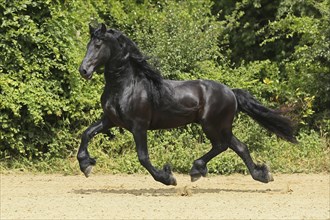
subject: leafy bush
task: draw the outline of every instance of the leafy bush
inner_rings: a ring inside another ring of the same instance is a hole
[[[157,64],[166,78],[187,78],[187,72],[191,74],[193,69],[197,62],[207,60],[216,60],[218,55],[217,38],[221,30],[221,26],[219,24],[211,14],[210,7],[210,2],[195,0],[193,1],[178,1],[180,2],[170,1],[159,2],[156,4],[146,4],[140,7],[144,10],[140,10],[136,17],[139,21],[139,23],[134,24],[134,28],[139,31],[134,32],[133,36],[139,44],[139,46],[158,61]]]
[[[99,85],[85,87],[85,83],[80,80],[76,70],[78,65],[76,57],[82,57],[82,40],[79,36],[79,28],[88,21],[78,22],[79,13],[75,14],[70,11],[79,5],[75,2],[65,4],[49,1],[26,1],[7,1],[0,3],[1,23],[1,33],[0,46],[3,57],[0,62],[0,118],[1,122],[0,131],[0,152],[1,158],[24,157],[28,159],[48,158],[53,156],[62,157],[69,155],[77,144],[77,128],[95,117],[84,113],[97,108],[98,92]],[[85,93],[81,94],[82,89]]]

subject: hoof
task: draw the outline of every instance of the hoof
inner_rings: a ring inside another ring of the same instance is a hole
[[[170,182],[169,186],[170,185],[176,186],[177,184],[177,182],[174,176],[171,174],[169,178]]]
[[[163,182],[166,185],[171,185],[176,186],[177,184],[177,182],[174,176],[173,177],[173,173],[172,173],[170,165],[166,164],[167,165],[164,165],[163,169],[164,173],[168,175],[168,178],[165,178]]]
[[[96,163],[96,160],[93,158],[89,158],[79,161],[80,169],[84,174],[87,177],[89,177],[93,167]]]
[[[274,180],[273,176],[271,172],[269,172],[268,175],[268,182],[270,182],[274,181]]]
[[[191,182],[194,182],[201,178],[202,176],[205,177],[206,177],[208,170],[205,163],[202,161],[196,161],[193,163],[193,167],[191,169],[189,175],[190,173],[191,178]]]
[[[272,175],[270,167],[268,165],[264,165],[265,167],[265,171],[266,169],[267,174],[266,178],[268,182],[270,182],[274,181],[273,175]]]
[[[262,166],[257,166],[255,171],[254,174],[253,176],[252,174],[253,179],[264,183],[268,183],[274,181],[274,179],[272,173],[270,172],[270,168],[266,165],[260,165]]]
[[[191,178],[191,182],[194,182],[200,179],[202,176],[200,173],[192,174],[190,173]]]
[[[89,177],[93,167],[92,165],[89,165],[83,172],[86,178],[88,178]]]

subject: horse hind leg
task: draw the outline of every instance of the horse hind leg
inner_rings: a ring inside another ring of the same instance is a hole
[[[212,129],[203,127],[203,129],[209,139],[210,139],[212,146],[211,150],[201,157],[193,162],[193,165],[190,171],[191,181],[194,182],[196,181],[203,176],[204,177],[205,177],[208,171],[207,167],[207,163],[216,156],[228,149],[229,145],[231,130],[219,132],[218,129]]]
[[[249,171],[253,179],[254,179],[261,182],[266,183],[270,182],[274,180],[272,175],[268,166],[264,164],[260,165],[255,164],[252,159],[248,149],[246,145],[241,142],[233,135],[231,140],[231,144],[230,148],[240,156],[248,168]]]
[[[211,150],[201,157],[193,162],[193,165],[189,173],[191,177],[191,181],[194,182],[201,178],[203,176],[204,178],[207,174],[208,173],[207,164],[210,160],[224,151],[228,148],[224,145],[220,143],[216,142],[215,142],[211,144],[213,145],[212,146]]]

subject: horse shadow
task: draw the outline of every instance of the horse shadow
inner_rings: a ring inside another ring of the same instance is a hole
[[[199,194],[210,194],[233,193],[272,193],[270,194],[279,193],[286,193],[281,189],[231,189],[221,188],[217,189],[211,188],[200,188],[178,187],[173,187],[171,188],[151,188],[129,189],[106,189],[108,188],[100,189],[76,189],[72,190],[72,193],[77,194],[82,194],[87,195],[100,193],[103,194],[123,194],[139,196],[189,196]]]

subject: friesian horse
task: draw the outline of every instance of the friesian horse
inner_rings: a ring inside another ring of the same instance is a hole
[[[174,128],[192,123],[197,123],[201,125],[203,131],[212,144],[211,150],[193,162],[190,172],[192,182],[207,174],[207,163],[214,157],[230,148],[240,156],[246,165],[253,179],[266,183],[274,180],[266,164],[258,165],[252,160],[247,146],[236,138],[232,132],[233,119],[238,111],[246,113],[262,126],[279,137],[291,142],[297,142],[294,133],[291,121],[276,111],[265,107],[246,91],[239,89],[230,89],[226,85],[210,80],[193,80],[183,81],[167,80],[163,78],[158,70],[151,66],[133,41],[118,30],[109,29],[102,23],[97,29],[90,26],[90,40],[87,46],[87,52],[79,68],[80,75],[86,79],[91,79],[94,71],[100,67],[104,67],[105,86],[101,99],[103,114],[100,120],[88,127],[83,133],[77,156],[81,170],[87,178],[96,162],[89,154],[87,149],[89,141],[98,133],[109,133],[109,129],[113,127],[124,128],[133,134],[139,161],[156,180],[166,185],[176,185],[176,180],[173,176],[170,166],[166,165],[161,169],[155,168],[150,161],[147,144],[147,130]]]

